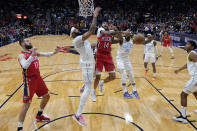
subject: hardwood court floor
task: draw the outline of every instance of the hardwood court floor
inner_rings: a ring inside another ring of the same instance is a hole
[[[74,121],[70,115],[76,113],[78,106],[80,97],[79,88],[83,85],[82,76],[79,65],[79,56],[71,54],[61,53],[58,54],[49,58],[40,57],[40,68],[41,74],[47,86],[50,90],[51,98],[44,112],[53,119],[60,118],[41,128],[40,131],[136,131],[140,128],[146,131],[185,131],[196,130],[191,124],[183,124],[174,122],[171,118],[175,115],[179,115],[178,111],[174,108],[180,109],[180,93],[189,78],[188,72],[186,70],[177,75],[173,73],[175,69],[185,64],[186,60],[186,51],[174,47],[175,55],[176,59],[170,59],[170,53],[167,49],[163,55],[157,62],[157,79],[154,83],[151,79],[152,77],[152,69],[149,63],[150,70],[147,76],[144,76],[143,60],[142,59],[144,46],[136,44],[132,50],[131,59],[132,64],[138,91],[141,98],[140,100],[135,99],[127,100],[123,99],[123,93],[121,90],[120,75],[117,71],[117,79],[104,85],[106,93],[102,94],[97,91],[97,95],[104,95],[97,97],[97,102],[92,102],[90,96],[84,109],[84,113],[90,113],[84,115],[87,123],[87,127],[81,127]],[[20,87],[22,83],[22,76],[20,67],[17,60],[18,54],[21,50],[21,49],[17,42],[0,48],[0,120],[0,131],[15,131],[17,126],[18,115],[22,105],[23,87]],[[30,38],[33,45],[43,52],[53,51],[57,45],[63,46],[72,45],[71,39],[67,36],[35,36]],[[34,118],[39,107],[40,99],[35,95],[24,124],[24,131],[31,131],[43,125],[45,123],[34,123]],[[187,113],[192,116],[187,118],[190,120],[197,120],[197,114],[192,113],[195,108],[196,110],[197,103],[194,97],[192,95],[188,97],[188,106]],[[132,115],[134,122],[137,126],[133,124],[126,124],[125,120],[122,119],[125,113],[129,113]],[[112,50],[114,62],[118,45],[113,45],[113,50]],[[96,36],[92,36],[89,40],[95,43],[96,41]],[[104,78],[108,75],[104,72],[102,78]],[[131,91],[131,86],[127,89]],[[196,126],[197,126],[197,123],[192,123]]]

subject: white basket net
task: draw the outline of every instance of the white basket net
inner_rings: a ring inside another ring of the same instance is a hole
[[[79,16],[83,16],[83,17],[87,18],[87,16],[92,16],[94,11],[94,5],[93,0],[78,0],[79,4]]]

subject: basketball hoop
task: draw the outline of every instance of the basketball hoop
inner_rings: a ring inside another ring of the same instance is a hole
[[[87,18],[87,16],[92,16],[94,11],[94,5],[93,0],[78,0],[79,4],[79,16],[84,16],[82,17]]]

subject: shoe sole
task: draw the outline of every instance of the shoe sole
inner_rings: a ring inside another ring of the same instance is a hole
[[[37,123],[38,122],[49,122],[51,120],[43,120],[35,119]]]
[[[96,102],[96,100],[92,100],[92,102]]]
[[[139,98],[135,96],[136,99],[140,99],[140,96]]]
[[[177,118],[172,118],[174,121],[179,122],[185,124],[189,123],[187,122],[189,121],[182,121],[175,119]]]
[[[85,125],[84,125],[77,120],[74,114],[72,117],[78,124],[82,126],[87,126]]]
[[[128,98],[129,97],[124,97],[124,99],[132,99],[134,97]]]
[[[139,94],[137,98],[133,93],[131,93],[132,96],[133,94],[136,99],[140,99]]]

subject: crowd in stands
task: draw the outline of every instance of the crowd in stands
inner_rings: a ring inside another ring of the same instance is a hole
[[[91,17],[85,18],[79,16],[79,12],[78,1],[60,0],[53,1],[51,0],[36,0],[32,1],[28,0],[15,1],[9,0],[2,0],[0,3],[0,46],[17,40],[21,37],[28,37],[34,35],[40,35],[53,34],[57,35],[62,34],[69,34],[70,29],[73,25],[83,30],[87,30],[90,25],[91,21]],[[112,23],[117,26],[120,30],[124,30],[128,28],[132,29],[135,32],[153,32],[158,34],[162,31],[171,31],[196,35],[197,33],[197,15],[196,4],[195,0],[172,0],[174,1],[166,0],[162,1],[152,0],[122,0],[104,1],[100,0],[103,9],[101,14],[98,19],[98,25],[100,25],[103,21],[107,21]]]

